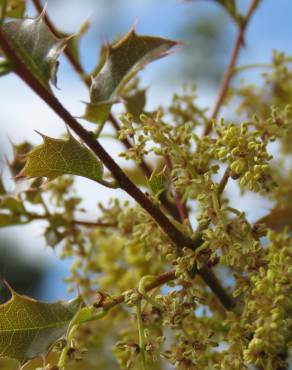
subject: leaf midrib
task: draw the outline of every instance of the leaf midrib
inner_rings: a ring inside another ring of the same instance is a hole
[[[71,318],[70,320],[62,321],[58,323],[58,325],[51,324],[51,325],[35,327],[31,327],[25,328],[4,330],[0,330],[0,335],[3,333],[13,333],[23,331],[32,331],[48,329],[53,328],[59,328],[68,324],[71,322]]]

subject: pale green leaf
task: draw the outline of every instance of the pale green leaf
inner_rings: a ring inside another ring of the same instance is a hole
[[[69,38],[61,39],[57,39],[48,28],[41,15],[35,19],[27,19],[15,20],[3,24],[2,28],[10,45],[18,56],[33,73],[36,78],[44,85],[48,88],[48,82],[51,81],[56,85],[56,72],[58,64],[57,60],[60,54],[63,50]]]
[[[22,364],[33,358],[40,356],[45,356],[56,341],[65,336],[72,320],[78,312],[81,304],[80,297],[68,302],[44,303],[22,296],[11,290],[12,298],[8,301],[0,306],[0,358],[11,358],[15,359]]]
[[[27,155],[27,160],[25,165],[18,177],[24,176],[29,177],[45,177],[51,180],[61,175],[68,174],[85,177],[95,181],[101,181],[103,174],[103,165],[88,148],[83,145],[70,134],[67,140],[51,138],[41,134],[44,143],[36,147],[30,152]]]
[[[136,34],[134,28],[120,40],[112,45],[108,45],[101,54],[101,61],[96,70],[96,74],[94,74],[90,91],[90,102],[87,106],[87,109],[84,118],[92,122],[103,123],[108,116],[112,104],[119,101],[121,89],[133,76],[147,64],[154,60],[162,57],[168,53],[171,48],[178,44],[177,42],[163,38],[147,36],[140,36]]]

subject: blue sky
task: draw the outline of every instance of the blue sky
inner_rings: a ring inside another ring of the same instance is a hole
[[[97,61],[99,48],[102,42],[112,40],[117,33],[122,35],[128,31],[134,22],[138,20],[137,31],[142,34],[151,34],[176,39],[177,32],[188,18],[197,19],[205,14],[222,14],[222,9],[211,1],[205,0],[183,3],[173,0],[81,0],[50,0],[48,6],[48,12],[55,23],[68,32],[75,32],[84,20],[89,17],[93,25],[82,41],[81,50],[82,61],[88,72],[94,67]],[[9,140],[20,142],[27,138],[38,144],[40,139],[32,130],[36,129],[50,136],[56,137],[64,130],[64,126],[56,116],[20,81],[15,76],[11,75],[0,80],[1,119],[0,144],[5,150],[7,157],[12,156]],[[255,14],[247,31],[246,38],[247,45],[242,51],[238,64],[253,63],[264,63],[270,61],[272,49],[281,50],[292,56],[292,4],[291,0],[263,0],[259,9]],[[20,244],[23,258],[33,259],[47,266],[48,272],[43,290],[42,298],[52,300],[67,297],[66,288],[62,281],[68,272],[68,263],[59,261],[56,255],[45,246],[41,233],[44,224],[34,224],[26,227],[0,230],[1,234],[13,234]],[[173,55],[154,63],[141,73],[143,85],[149,86],[149,103],[152,107],[169,101],[173,92],[178,90],[183,81],[179,81],[174,77],[179,69],[185,51],[182,49]],[[74,115],[79,116],[83,113],[84,105],[81,101],[88,101],[88,93],[65,59],[61,57],[61,62],[57,94],[66,106]],[[88,218],[94,219],[96,210],[95,206],[99,200],[117,195],[113,191],[99,187],[85,179],[77,179],[80,195],[91,193],[91,199],[85,199],[84,205],[88,208]],[[203,105],[212,107],[217,91],[203,87],[198,94]],[[268,210],[268,205],[260,199],[255,200],[248,195],[242,203],[242,209],[247,210],[254,208]],[[226,25],[226,38],[233,39],[236,33],[235,25],[225,17]],[[121,148],[106,140],[103,145],[116,157]],[[246,0],[239,0],[240,7],[245,8],[250,2]],[[29,16],[36,14],[31,7],[28,11]],[[250,74],[250,78],[256,78],[258,72]],[[193,50],[192,53],[200,53],[200,50]],[[236,196],[235,189],[229,189]],[[120,192],[120,196],[125,196]]]

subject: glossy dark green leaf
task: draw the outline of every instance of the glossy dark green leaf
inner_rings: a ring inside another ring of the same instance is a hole
[[[8,41],[15,52],[32,72],[37,79],[48,88],[48,82],[51,81],[56,85],[56,72],[58,64],[57,60],[60,54],[66,45],[68,38],[62,39],[57,39],[48,28],[41,15],[35,19],[28,19],[14,20],[3,24],[2,28]]]
[[[56,341],[65,336],[72,320],[80,309],[81,301],[79,297],[69,302],[46,303],[37,301],[25,296],[20,295],[11,290],[12,298],[8,301],[0,306],[0,358],[12,358],[17,360],[20,364],[24,364],[29,360],[39,356],[45,356]]]
[[[18,177],[45,177],[51,180],[61,175],[70,174],[85,177],[95,181],[101,180],[103,175],[103,165],[90,150],[79,142],[70,134],[67,140],[51,138],[41,134],[44,143],[36,147],[27,155],[27,160],[25,165]]]
[[[99,123],[103,123],[108,116],[112,104],[119,101],[122,87],[140,70],[147,64],[154,60],[162,57],[168,53],[170,49],[177,45],[177,42],[163,38],[147,36],[138,36],[133,28],[130,32],[125,35],[122,39],[115,43],[104,48],[101,54],[101,60],[93,76],[90,92],[90,102],[87,106],[87,109],[84,118],[92,122]]]

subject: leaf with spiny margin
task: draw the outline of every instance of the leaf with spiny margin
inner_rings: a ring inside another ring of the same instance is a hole
[[[101,54],[102,60],[99,64],[96,73],[93,77],[90,92],[90,103],[88,103],[84,118],[89,121],[102,124],[107,118],[112,104],[118,101],[120,97],[120,92],[124,85],[140,70],[147,64],[156,59],[163,57],[169,53],[170,49],[179,44],[174,41],[158,37],[146,36],[138,36],[133,28],[120,40],[112,45],[108,45]]]
[[[27,160],[23,169],[17,177],[45,177],[49,180],[52,180],[61,175],[69,174],[88,178],[95,181],[102,180],[103,172],[103,165],[90,150],[78,141],[69,133],[69,137],[67,140],[51,138],[41,134],[44,143],[36,147],[27,154]]]
[[[66,335],[72,321],[78,312],[81,306],[81,299],[78,297],[71,301],[65,302],[48,303],[37,301],[28,297],[20,295],[10,288],[12,296],[10,300],[0,306],[0,358],[12,358],[23,364],[36,357],[47,355],[53,344]]]
[[[23,17],[24,13],[26,9],[26,1],[24,0],[0,0],[0,14],[3,14],[4,10],[5,12],[5,16],[8,17],[15,18],[19,18]],[[6,10],[3,9],[6,7]]]
[[[26,66],[43,85],[47,88],[49,88],[49,80],[56,86],[56,73],[58,65],[57,59],[66,45],[68,38],[63,39],[59,39],[54,36],[45,23],[42,15],[34,19],[28,19],[14,20],[3,24],[2,29],[10,45],[18,56]]]

